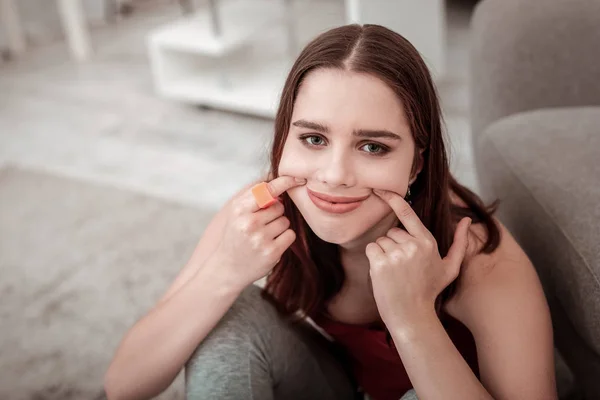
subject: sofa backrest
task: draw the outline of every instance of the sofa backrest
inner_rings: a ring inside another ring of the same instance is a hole
[[[479,134],[491,123],[500,118],[514,113],[542,108],[590,105],[600,105],[600,0],[483,0],[477,5],[471,21],[471,113],[473,140],[477,140]]]

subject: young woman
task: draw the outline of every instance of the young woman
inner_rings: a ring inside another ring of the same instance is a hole
[[[279,201],[262,209],[247,186],[215,216],[184,269],[157,305],[129,331],[120,346],[106,375],[105,386],[109,399],[139,399],[153,397],[165,389],[186,364],[187,397],[197,399],[356,399],[357,388],[376,400],[407,398],[434,399],[556,399],[552,329],[547,304],[534,267],[510,234],[492,215],[494,210],[451,177],[442,133],[442,119],[438,98],[428,70],[416,49],[400,35],[377,25],[350,25],[331,30],[316,38],[301,52],[286,81],[276,119],[268,189]],[[263,291],[251,284],[265,275],[268,281]]]

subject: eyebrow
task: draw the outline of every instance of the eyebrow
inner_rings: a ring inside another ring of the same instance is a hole
[[[401,140],[400,136],[390,131],[386,130],[378,130],[361,129],[353,131],[353,136],[365,138],[386,138],[394,140]],[[326,125],[316,122],[301,119],[292,123],[292,125],[303,128],[314,130],[323,133],[330,133],[330,129]]]

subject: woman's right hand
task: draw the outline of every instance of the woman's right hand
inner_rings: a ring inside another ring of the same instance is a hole
[[[223,233],[213,257],[218,261],[215,266],[244,287],[267,275],[280,259],[285,250],[294,242],[296,235],[294,231],[289,228],[290,222],[284,215],[284,206],[279,200],[267,208],[261,210],[258,206],[250,188],[246,190],[233,199],[229,208]],[[307,180],[286,176],[281,176],[269,182],[267,186],[272,196],[276,198],[286,191],[294,187],[304,185]]]
[[[296,234],[289,229],[290,223],[284,216],[284,207],[279,201],[265,209],[259,209],[249,186],[231,199],[212,220],[190,260],[154,309],[132,327],[122,341],[105,376],[105,386],[108,398],[150,398],[156,396],[168,387],[194,351],[233,304],[242,289],[264,276],[274,267],[284,252],[295,240]],[[297,182],[294,177],[282,176],[269,182],[268,187],[273,197],[277,197],[292,187],[303,185],[305,181]],[[198,315],[198,304],[207,309]],[[173,336],[173,329],[179,333]]]

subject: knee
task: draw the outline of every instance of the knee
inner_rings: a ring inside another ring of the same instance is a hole
[[[267,332],[268,327],[272,327],[277,316],[276,308],[261,296],[261,289],[254,285],[249,285],[239,296],[227,312],[196,349],[187,363],[186,368],[195,371],[214,366],[216,362],[234,362],[238,358],[248,353]]]
[[[218,332],[223,330],[230,331],[232,330],[243,334],[244,337],[249,337],[253,333],[265,333],[265,327],[272,326],[277,323],[281,322],[281,318],[274,305],[270,302],[261,296],[262,289],[255,285],[251,285],[243,290],[231,307],[213,331],[218,336]]]
[[[242,292],[230,309],[196,349],[186,364],[185,369],[186,390],[189,398],[203,398],[204,394],[232,392],[239,393],[238,389],[243,391],[244,387],[240,387],[235,390],[234,386],[246,383],[249,365],[256,365],[262,362],[260,355],[264,352],[263,347],[268,341],[266,337],[268,328],[274,326],[273,319],[277,317],[277,312],[273,305],[263,298],[259,287],[252,285]]]

